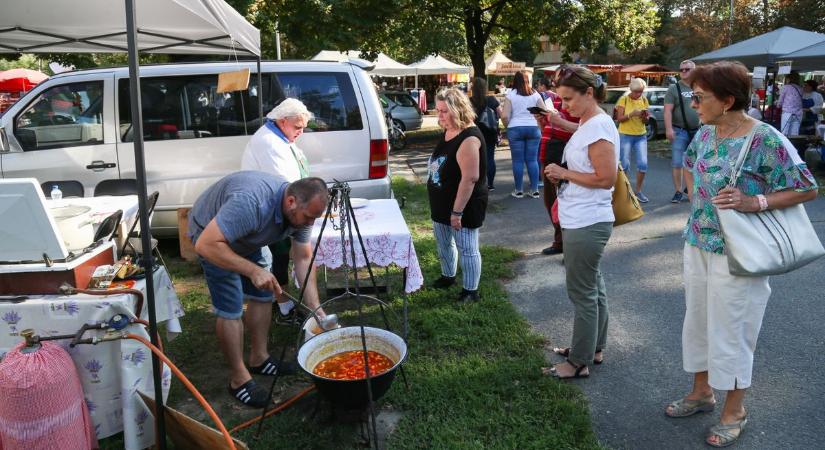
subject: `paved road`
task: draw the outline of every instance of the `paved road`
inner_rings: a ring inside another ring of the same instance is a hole
[[[575,381],[590,399],[593,424],[600,441],[612,448],[645,449],[685,449],[708,448],[702,443],[707,429],[718,420],[718,412],[681,419],[669,419],[663,415],[664,405],[688,392],[691,378],[681,367],[681,327],[684,311],[681,232],[689,205],[668,203],[672,194],[668,159],[651,155],[645,191],[650,198],[644,219],[615,229],[602,262],[611,311],[609,338],[605,364],[592,368],[591,378]],[[825,420],[825,366],[822,356],[825,352],[825,258],[797,271],[771,280],[773,292],[765,317],[755,357],[754,382],[745,406],[749,409],[749,426],[736,449],[800,449],[825,448],[820,434]],[[513,303],[539,333],[548,339],[548,347],[569,345],[573,311],[564,288],[564,269],[561,256],[543,256],[539,251],[550,243],[552,230],[540,199],[514,199],[508,195],[513,188],[508,151],[497,151],[499,170],[487,220],[481,234],[481,242],[514,248],[526,254],[515,265],[516,276],[505,285]],[[426,177],[426,152],[394,154],[392,168],[398,173]],[[821,197],[806,207],[821,238],[825,241],[825,200]]]

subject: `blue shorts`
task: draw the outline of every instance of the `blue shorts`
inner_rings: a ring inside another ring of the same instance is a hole
[[[274,298],[273,292],[259,289],[246,277],[234,272],[223,269],[203,259],[199,258],[211,297],[214,311],[217,316],[226,319],[238,319],[242,317],[244,300],[260,302],[272,302]],[[266,246],[244,257],[268,271],[270,270],[272,259],[271,253]]]
[[[688,130],[673,126],[674,134],[674,139],[671,145],[672,155],[672,159],[671,164],[672,168],[684,168],[684,154],[691,141]]]

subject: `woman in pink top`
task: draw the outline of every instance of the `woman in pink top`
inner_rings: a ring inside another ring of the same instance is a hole
[[[800,85],[800,77],[798,72],[792,71],[788,76],[785,84],[780,91],[779,102],[782,111],[781,118],[781,132],[787,136],[793,136],[798,135],[801,122],[802,112],[803,91]]]

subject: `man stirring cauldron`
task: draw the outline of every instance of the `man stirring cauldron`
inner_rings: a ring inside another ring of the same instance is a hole
[[[311,228],[315,220],[323,214],[327,206],[328,194],[324,181],[319,178],[305,178],[289,184],[285,179],[267,173],[252,171],[242,171],[228,175],[207,189],[196,201],[190,213],[188,230],[203,269],[216,316],[216,333],[221,350],[230,367],[229,392],[242,403],[254,407],[263,407],[270,401],[267,391],[255,383],[250,373],[268,375],[295,373],[294,364],[278,365],[269,354],[267,344],[272,312],[273,294],[281,295],[281,286],[270,271],[271,255],[266,245],[291,237],[293,261],[298,280],[303,282],[308,270],[310,275],[304,294],[307,306],[312,309],[320,306],[314,268],[310,266],[312,251],[310,241]],[[251,341],[248,370],[243,361],[243,341],[244,325],[248,328]],[[326,317],[322,309],[317,312],[319,318]],[[243,302],[247,300],[247,310],[244,314]]]

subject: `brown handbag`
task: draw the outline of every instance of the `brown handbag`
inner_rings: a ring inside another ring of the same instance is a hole
[[[612,204],[615,220],[614,227],[635,221],[642,217],[644,213],[640,204],[621,165],[619,165],[616,180],[612,197]]]

